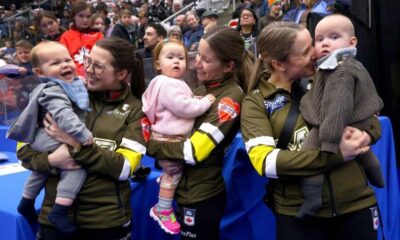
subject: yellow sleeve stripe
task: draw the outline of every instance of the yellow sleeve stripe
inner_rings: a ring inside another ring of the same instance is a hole
[[[260,146],[253,147],[249,152],[249,157],[252,164],[255,169],[260,176],[265,176],[265,168],[264,170],[265,164],[266,156],[271,153],[274,148],[269,146],[263,145],[258,145]]]
[[[205,133],[201,133],[197,131],[191,136],[190,140],[194,149],[194,155],[198,162],[200,162],[207,158],[211,152],[216,146],[213,140]]]
[[[130,163],[131,168],[130,173],[131,176],[135,170],[139,167],[141,160],[142,154],[139,153],[131,150],[122,148],[119,148],[115,151],[118,153],[122,154],[126,160]]]
[[[19,142],[18,140],[16,148],[17,152],[23,147],[29,143]]]

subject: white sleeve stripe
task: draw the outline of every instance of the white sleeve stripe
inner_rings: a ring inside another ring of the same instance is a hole
[[[277,156],[280,150],[281,149],[275,149],[267,155],[265,162],[265,175],[270,178],[273,178],[278,179],[276,167]]]
[[[211,135],[217,143],[220,143],[224,138],[224,134],[215,126],[209,123],[202,123],[199,129]]]
[[[263,136],[261,137],[257,137],[249,140],[245,143],[246,151],[249,152],[251,148],[260,145],[265,145],[270,146],[275,148],[275,142],[273,138],[274,137],[267,136]]]
[[[190,165],[195,165],[195,161],[193,157],[192,145],[190,139],[188,139],[184,142],[184,146],[183,150],[185,162]]]
[[[135,141],[125,138],[123,138],[121,143],[120,146],[122,146],[137,152],[142,153],[140,154],[145,154],[146,152],[146,147],[139,143],[140,142]]]
[[[130,175],[131,169],[131,167],[129,161],[125,159],[123,167],[120,175],[118,179],[119,180],[123,181],[128,179]]]

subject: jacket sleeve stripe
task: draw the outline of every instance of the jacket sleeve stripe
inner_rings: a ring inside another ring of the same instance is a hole
[[[260,176],[265,176],[264,171],[264,163],[267,155],[271,152],[272,152],[273,148],[269,146],[264,145],[260,145],[251,149],[249,153],[249,157],[252,164],[255,169]]]
[[[197,131],[191,136],[190,140],[193,146],[195,159],[200,162],[207,158],[211,152],[216,146],[215,142],[211,139],[210,138],[207,134]]]
[[[123,148],[119,148],[115,151],[118,153],[122,154],[124,157],[129,163],[131,168],[130,169],[130,174],[131,176],[136,169],[137,169],[140,164],[142,154],[132,150]]]
[[[270,178],[274,178],[276,179],[278,178],[277,173],[276,165],[278,153],[279,153],[280,149],[273,149],[271,153],[267,155],[265,162],[265,175]]]
[[[224,134],[215,126],[209,123],[202,123],[199,129],[211,135],[214,139],[217,144],[221,142],[224,138]]]
[[[275,142],[273,138],[269,136],[261,136],[263,137],[258,137],[251,139],[245,143],[246,150],[249,154],[249,152],[253,146],[254,147],[260,145],[265,145],[270,146],[275,148]]]
[[[193,157],[192,145],[190,139],[188,139],[184,142],[184,146],[183,149],[185,162],[190,165],[195,165],[195,161]]]
[[[125,138],[123,138],[121,143],[120,146],[127,148],[142,154],[144,155],[146,152],[146,147],[139,143],[140,142],[135,141]]]
[[[18,141],[17,143],[16,150],[17,152],[23,147],[28,144],[23,142]]]

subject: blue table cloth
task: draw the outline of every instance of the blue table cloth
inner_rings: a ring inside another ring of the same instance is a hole
[[[241,136],[238,134],[225,155],[223,173],[226,183],[228,200],[221,226],[221,239],[228,240],[262,240],[275,239],[275,221],[272,213],[263,202],[262,198],[265,192],[264,186],[267,180],[257,175],[248,159]],[[382,189],[375,189],[382,217],[385,239],[400,239],[400,212],[399,187],[392,131],[390,120],[385,117],[380,117],[382,128],[382,138],[373,146],[373,150],[379,158],[386,182],[386,187]],[[15,240],[34,240],[34,233],[37,226],[31,226],[17,213],[16,209],[21,195],[23,184],[29,172],[23,172],[4,176],[0,176],[0,188],[1,192],[0,203],[0,239]],[[165,233],[158,227],[157,223],[150,218],[148,213],[151,206],[157,202],[158,186],[156,179],[161,173],[153,169],[149,177],[141,182],[131,182],[132,191],[131,204],[133,211],[133,239],[147,240],[180,239],[176,236],[172,236]],[[0,152],[6,150],[12,161],[16,161],[14,153],[15,142],[5,143],[4,139],[6,128],[0,128]],[[145,156],[142,165],[153,166],[154,160]],[[41,194],[35,202],[38,210],[43,197]],[[382,239],[382,231],[380,230],[378,238]]]

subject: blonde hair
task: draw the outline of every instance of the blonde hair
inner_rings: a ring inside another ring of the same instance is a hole
[[[258,37],[257,46],[257,51],[260,55],[257,60],[249,79],[249,84],[247,89],[247,93],[251,92],[258,84],[260,78],[263,73],[268,72],[273,72],[274,70],[271,64],[272,60],[285,61],[288,56],[292,50],[292,46],[299,32],[305,29],[304,27],[298,24],[291,22],[273,22],[264,28]]]
[[[156,67],[156,61],[159,60],[159,57],[163,47],[170,43],[173,43],[182,46],[182,47],[184,50],[185,54],[185,58],[186,66],[188,66],[188,52],[182,41],[172,38],[167,38],[162,41],[159,42],[155,47],[153,51],[153,62],[155,69]],[[160,74],[161,71],[159,70],[156,71]]]
[[[42,49],[46,47],[56,46],[60,46],[66,49],[67,50],[65,46],[60,43],[53,41],[43,41],[39,43],[34,47],[33,48],[30,53],[32,67],[36,68],[40,67],[40,57],[41,59],[39,52]]]

